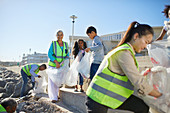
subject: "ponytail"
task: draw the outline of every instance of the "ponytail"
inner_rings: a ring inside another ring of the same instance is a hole
[[[121,45],[130,41],[131,41],[132,38],[135,33],[138,33],[139,34],[139,38],[141,38],[141,36],[150,34],[154,35],[154,31],[153,31],[152,27],[146,24],[140,24],[136,21],[135,21],[131,23],[127,30],[125,34],[116,47],[120,46]]]

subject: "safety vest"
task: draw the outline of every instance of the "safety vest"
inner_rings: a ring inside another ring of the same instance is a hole
[[[0,104],[0,113],[7,113],[5,108]]]
[[[25,73],[29,76],[31,76],[30,69],[31,71],[31,65],[27,65],[22,68]],[[39,71],[39,65],[36,64],[38,67],[34,72],[37,74]],[[33,65],[33,64],[32,63],[32,65]]]
[[[126,75],[120,75],[113,72],[108,69],[109,64],[109,60],[108,60],[111,56],[112,55],[119,51],[125,50],[129,50],[133,56],[135,62],[138,69],[139,71],[138,64],[138,63],[133,52],[131,48],[128,44],[123,44],[110,52],[104,59],[101,65],[101,70],[99,66],[99,71],[102,71],[97,73],[92,80],[87,90],[86,95],[95,101],[101,104],[109,107],[115,109],[119,107],[124,101],[132,95],[134,91],[134,87]],[[103,65],[103,69],[102,67]]]
[[[54,59],[58,61],[57,62],[61,63],[67,56],[69,50],[67,42],[63,42],[63,51],[57,41],[52,41],[53,47],[53,54],[54,52],[53,56],[56,58]],[[56,64],[52,61],[50,60],[48,64],[50,65],[48,66],[56,67]]]

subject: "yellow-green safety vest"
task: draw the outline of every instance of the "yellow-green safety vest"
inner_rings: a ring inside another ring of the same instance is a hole
[[[67,42],[63,42],[63,50],[62,50],[57,41],[52,41],[53,47],[53,54],[54,52],[53,56],[56,58],[54,59],[58,61],[57,62],[61,63],[66,57],[67,59],[67,55],[69,50]],[[50,60],[48,64],[50,65],[48,66],[56,67],[56,64],[52,61]]]
[[[102,62],[101,66],[101,70],[99,66],[99,71],[102,71],[97,73],[92,80],[87,90],[86,95],[92,99],[93,100],[101,104],[109,107],[115,109],[119,107],[124,101],[132,95],[134,91],[134,87],[126,75],[120,75],[113,72],[108,69],[109,63],[109,58],[114,54],[119,51],[125,50],[129,50],[131,53],[134,59],[134,61],[139,71],[138,64],[138,63],[133,52],[131,47],[127,44],[126,43],[118,47],[113,50],[107,55],[106,56]],[[103,65],[103,69],[102,67]]]
[[[32,64],[30,65],[27,65],[22,68],[25,73],[29,76],[31,76],[30,69],[31,71],[31,65],[34,65]],[[38,66],[38,67],[34,72],[37,74],[39,71],[39,65],[35,64],[33,64]]]
[[[7,113],[5,108],[0,104],[0,113]]]

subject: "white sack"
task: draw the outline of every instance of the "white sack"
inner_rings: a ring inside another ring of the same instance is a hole
[[[149,73],[146,69],[147,74],[145,73],[146,78],[149,84],[154,88],[163,94],[164,95],[158,98],[155,98],[151,96],[148,95],[144,97],[144,100],[147,104],[156,109],[163,112],[170,113],[170,87],[169,85],[170,81],[169,77],[170,77],[167,73],[167,69],[164,67],[160,66],[157,66],[153,67],[150,71]]]
[[[90,76],[90,58],[91,54],[86,52],[85,53],[85,54],[81,60],[77,68],[77,71],[85,78],[89,78]]]
[[[69,69],[68,63],[69,65],[69,59],[65,59],[67,60],[64,60],[63,66],[62,66],[59,68],[49,66],[47,70],[46,71],[46,72],[52,81],[59,87],[63,84],[65,84],[67,76],[67,73]]]
[[[147,50],[148,48],[148,53],[151,58],[151,60],[154,65],[155,66],[159,66],[168,67],[166,68],[170,67],[170,40],[159,40],[161,41],[156,41],[151,44],[148,45]]]

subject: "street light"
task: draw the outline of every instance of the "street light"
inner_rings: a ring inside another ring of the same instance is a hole
[[[74,15],[70,16],[71,20],[72,18],[72,24],[73,22],[72,27],[72,33],[71,46],[71,51],[72,51],[73,45],[73,41],[74,31],[74,24],[76,18],[78,18]],[[72,55],[73,57],[72,52],[71,53],[71,58],[73,58]]]

